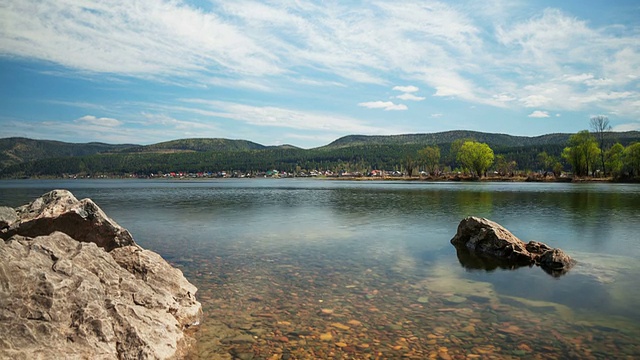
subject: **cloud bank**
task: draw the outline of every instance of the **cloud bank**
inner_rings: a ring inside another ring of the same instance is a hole
[[[383,128],[344,114],[325,114],[317,108],[304,111],[253,97],[255,93],[313,94],[320,87],[325,94],[337,89],[367,89],[375,97],[355,100],[350,107],[394,111],[409,110],[405,103],[428,100],[421,107],[437,101],[457,100],[471,106],[505,109],[540,119],[561,111],[564,119],[574,112],[606,113],[632,125],[619,125],[619,129],[634,127],[640,116],[640,27],[637,20],[624,23],[607,23],[582,19],[556,7],[541,8],[536,5],[517,2],[378,1],[358,3],[299,1],[208,0],[197,6],[192,1],[172,0],[113,0],[91,1],[57,0],[3,1],[0,7],[0,58],[6,61],[32,61],[52,65],[57,76],[80,76],[89,81],[128,81],[132,79],[191,89],[225,88],[242,94],[244,100],[220,102],[216,108],[200,106],[198,116],[231,119],[245,123],[320,130],[333,126],[351,132],[376,132]],[[77,114],[70,118],[76,126],[114,128],[129,124],[120,116],[103,112],[101,116]],[[347,120],[347,127],[326,119],[331,117]],[[438,115],[443,109],[449,118],[451,113],[446,108],[427,111]],[[180,126],[180,117],[172,117]],[[173,103],[174,110],[182,106]]]

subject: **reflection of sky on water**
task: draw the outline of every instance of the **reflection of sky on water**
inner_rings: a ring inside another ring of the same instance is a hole
[[[90,197],[123,226],[129,229],[140,244],[176,261],[196,254],[265,261],[295,260],[297,266],[311,266],[316,271],[359,271],[374,267],[384,278],[418,282],[426,279],[446,290],[447,280],[453,291],[462,291],[459,285],[470,279],[488,285],[498,294],[567,305],[573,308],[626,316],[640,321],[640,311],[632,304],[639,295],[634,285],[640,273],[638,266],[615,267],[640,256],[640,187],[636,185],[598,184],[524,184],[361,182],[284,180],[234,180],[189,182],[151,181],[37,181],[0,183],[0,203],[16,206],[32,199],[53,188],[70,188],[78,198]],[[495,270],[491,272],[466,270],[460,266],[454,249],[449,242],[462,218],[469,215],[484,216],[502,224],[523,240],[538,240],[563,249],[580,261],[578,266],[560,279],[553,279],[538,268],[522,268],[512,271]],[[600,264],[593,255],[601,252],[619,256]],[[185,266],[198,266],[185,261]]]

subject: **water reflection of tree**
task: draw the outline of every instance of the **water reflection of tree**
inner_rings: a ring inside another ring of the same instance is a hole
[[[334,189],[328,193],[329,203],[335,211],[345,216],[356,217],[361,217],[382,216],[386,217],[397,216],[424,216],[433,213],[440,213],[442,208],[447,201],[446,197],[449,192],[444,192],[432,189],[412,189],[408,190],[386,189]]]
[[[596,191],[586,190],[588,191],[572,192],[560,197],[565,201],[556,201],[559,208],[565,210],[571,220],[570,225],[577,234],[581,235],[578,239],[583,240],[589,239],[594,243],[599,244],[610,239],[612,231],[612,223],[618,221],[621,214],[623,220],[627,211],[631,209],[628,195],[622,194],[618,192],[612,193],[605,193],[595,190]]]
[[[493,211],[493,192],[487,191],[457,191],[455,201],[456,199],[457,211],[458,215],[462,218],[471,215],[488,218],[492,218]]]

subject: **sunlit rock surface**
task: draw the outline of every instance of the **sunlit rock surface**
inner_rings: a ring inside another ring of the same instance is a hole
[[[16,212],[13,208],[2,206],[0,206],[0,230],[7,228],[11,225],[18,219],[17,216]]]
[[[96,359],[164,359],[179,358],[185,355],[193,341],[183,333],[186,328],[199,322],[202,312],[200,303],[195,298],[196,288],[185,279],[181,271],[174,268],[154,252],[141,249],[128,232],[108,217],[89,199],[78,201],[69,191],[55,190],[16,210],[17,219],[0,230],[0,309],[0,358],[33,359],[67,358]]]

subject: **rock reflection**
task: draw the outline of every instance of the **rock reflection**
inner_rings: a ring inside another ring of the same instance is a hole
[[[494,258],[485,257],[469,251],[465,248],[456,248],[457,257],[459,262],[463,268],[473,271],[482,271],[491,272],[497,269],[510,270],[515,270],[522,267],[528,267],[530,268],[539,265],[531,264],[518,264],[505,260]],[[568,268],[556,269],[545,267],[541,267],[546,273],[554,277],[559,277],[566,274],[569,270]]]

